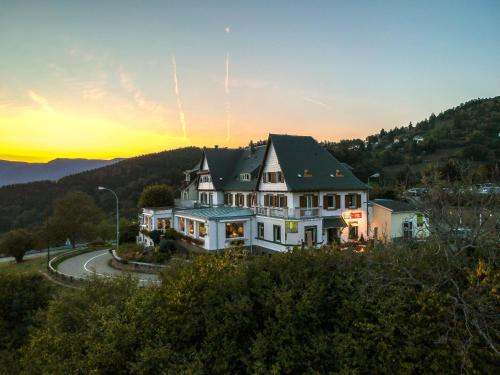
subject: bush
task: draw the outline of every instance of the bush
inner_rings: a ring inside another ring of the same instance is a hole
[[[157,230],[154,230],[148,233],[149,236],[153,241],[155,245],[158,245],[160,243],[161,237],[161,232]]]
[[[159,248],[159,252],[162,253],[167,254],[171,254],[175,253],[176,249],[176,243],[174,240],[162,239],[160,242]]]
[[[75,368],[80,373],[203,373],[218,374],[235,373],[440,374],[463,373],[495,373],[498,358],[490,343],[498,343],[498,267],[487,251],[478,249],[474,256],[451,260],[436,246],[425,244],[416,251],[403,247],[381,247],[361,254],[349,251],[317,250],[299,250],[267,257],[249,257],[240,251],[227,250],[222,254],[199,255],[182,265],[167,268],[159,287],[139,288],[122,280],[91,282],[81,291],[70,296],[61,296],[51,303],[42,326],[34,331],[30,342],[23,351],[23,363],[28,374],[52,373],[57,374],[72,373]]]
[[[93,248],[102,247],[111,246],[108,242],[101,240],[95,240],[88,243],[87,242],[87,246]]]
[[[169,229],[166,229],[163,236],[165,239],[172,240],[177,240],[181,238],[181,233],[172,228],[167,228]]]
[[[37,312],[45,309],[51,297],[51,289],[49,283],[42,275],[35,273],[0,275],[0,374],[13,374],[19,372],[18,364],[19,356],[18,350],[28,338],[28,333],[35,323],[35,316]]]

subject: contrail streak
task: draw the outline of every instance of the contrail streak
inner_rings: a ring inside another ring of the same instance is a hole
[[[230,141],[231,119],[231,105],[229,96],[230,92],[229,85],[229,53],[226,53],[225,68],[225,83],[226,105],[226,141]]]
[[[176,94],[177,104],[179,115],[183,133],[183,137],[186,139],[187,138],[186,133],[186,122],[184,113],[182,107],[182,103],[180,98],[178,85],[177,70],[175,56],[173,56],[172,59],[173,76],[175,93]]]

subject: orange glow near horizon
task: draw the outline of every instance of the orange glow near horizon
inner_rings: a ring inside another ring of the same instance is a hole
[[[217,145],[224,147],[235,147],[247,145],[249,141],[266,139],[268,132],[296,134],[307,134],[297,125],[278,127],[274,126],[270,131],[260,131],[258,127],[244,126],[248,131],[242,131],[242,124],[235,123],[234,135],[230,142],[225,142],[222,127],[220,134],[208,130],[202,131],[192,129],[197,135],[184,139],[182,134],[172,135],[153,119],[149,119],[147,123],[133,117],[127,122],[105,116],[92,115],[57,111],[44,104],[44,108],[35,107],[16,112],[9,113],[0,111],[0,160],[35,162],[45,162],[58,158],[75,158],[102,159],[125,158],[172,149],[191,146],[210,147]],[[217,124],[217,118],[204,127],[210,129],[212,124]],[[325,138],[316,138],[321,141]],[[343,133],[343,138],[348,135]]]

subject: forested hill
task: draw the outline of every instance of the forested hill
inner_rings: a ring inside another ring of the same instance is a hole
[[[13,228],[22,227],[28,228],[41,223],[51,214],[53,200],[69,191],[78,190],[86,192],[93,196],[97,203],[108,212],[112,213],[115,206],[114,198],[111,193],[96,190],[98,186],[104,186],[115,190],[120,199],[121,214],[133,218],[137,213],[137,202],[140,193],[145,186],[157,183],[165,183],[175,187],[179,186],[183,178],[183,171],[192,167],[201,158],[201,149],[193,147],[184,148],[131,158],[109,166],[65,177],[56,182],[52,181],[44,181],[0,187],[0,233]]]
[[[364,180],[373,173],[380,172],[386,184],[399,183],[406,186],[418,183],[421,171],[432,162],[440,164],[444,176],[453,179],[457,163],[471,162],[483,181],[494,179],[498,169],[498,161],[500,157],[500,96],[488,99],[475,99],[438,114],[430,114],[428,118],[415,124],[410,124],[388,130],[383,129],[377,134],[370,136],[365,139],[344,140],[337,143],[325,142],[326,146],[338,159],[351,165],[358,176]]]

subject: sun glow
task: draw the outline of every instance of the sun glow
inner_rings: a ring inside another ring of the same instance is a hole
[[[189,146],[182,136],[172,136],[167,133],[156,130],[158,126],[148,127],[138,123],[123,124],[106,118],[87,115],[30,109],[14,114],[7,115],[0,112],[0,158],[10,155],[9,159],[27,159],[22,155],[27,155],[31,160],[46,161],[59,157],[77,158],[78,157],[107,159],[117,157],[128,157],[176,147]]]

